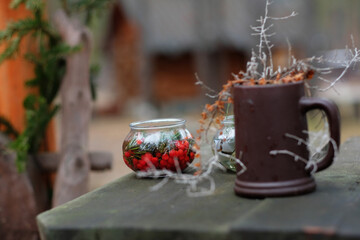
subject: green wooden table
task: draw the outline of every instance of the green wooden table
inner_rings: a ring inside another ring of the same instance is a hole
[[[183,186],[171,182],[156,192],[149,192],[149,187],[154,185],[158,180],[144,179],[137,179],[132,173],[110,184],[63,205],[39,215],[37,219],[42,239],[55,240],[87,239],[91,240],[106,239],[152,239],[156,240],[167,239],[175,240],[180,239],[204,239],[208,240],[237,239],[287,239],[291,240],[300,239],[360,239],[360,138],[353,138],[342,145],[339,157],[336,163],[327,170],[316,175],[317,189],[314,193],[297,197],[275,198],[270,198],[262,200],[249,199],[237,197],[233,192],[235,175],[220,172],[215,174],[216,188],[215,194],[207,197],[191,198],[186,195]]]

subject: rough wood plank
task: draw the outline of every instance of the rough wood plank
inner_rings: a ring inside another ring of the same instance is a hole
[[[349,239],[354,236],[360,239],[360,230],[357,226],[360,221],[360,214],[353,210],[359,202],[360,190],[357,182],[360,166],[356,166],[357,159],[353,159],[359,152],[360,137],[343,145],[340,157],[335,165],[322,173],[316,175],[318,188],[316,192],[304,196],[258,200],[236,197],[233,191],[235,175],[222,173],[215,173],[217,187],[214,196],[199,198],[190,198],[186,196],[184,188],[174,183],[169,183],[163,188],[156,192],[149,192],[148,188],[158,181],[149,179],[136,179],[133,174],[127,176],[106,186],[38,216],[38,224],[44,239],[106,239],[248,239]],[[348,221],[346,225],[342,225],[344,221]]]
[[[107,152],[95,151],[97,152],[92,152],[88,153],[88,156],[90,163],[91,170],[95,171],[99,171],[108,170],[112,168],[113,156],[111,153]],[[46,172],[56,172],[59,166],[61,158],[61,154],[57,153],[40,153],[36,155],[36,160],[38,163],[41,169]]]
[[[239,212],[244,212],[257,205],[256,201],[237,198],[232,191],[235,174],[218,173],[216,181],[218,189],[214,196],[202,198],[190,198],[185,195],[185,190],[181,185],[169,184],[157,192],[149,192],[149,187],[155,184],[159,180],[143,179],[138,179],[132,174],[92,193],[83,196],[71,202],[53,209],[51,214],[39,215],[39,225],[45,235],[67,239],[76,236],[74,239],[96,239],[96,235],[100,239],[112,236],[118,239],[135,239],[151,239],[150,236],[155,237],[151,230],[155,230],[157,239],[169,239],[178,235],[185,237],[199,237],[204,234],[207,239],[220,239],[228,229],[227,223],[228,219],[236,219]],[[217,208],[213,206],[228,205],[227,211],[221,208]],[[240,199],[244,204],[234,204]],[[77,231],[78,228],[89,229],[85,231]],[[213,230],[207,235],[207,229]],[[215,217],[218,221],[213,221]]]

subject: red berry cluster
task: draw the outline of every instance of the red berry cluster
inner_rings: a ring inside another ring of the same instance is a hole
[[[178,162],[179,169],[183,170],[194,160],[195,156],[195,152],[192,150],[188,140],[177,140],[174,144],[170,145],[173,147],[170,150],[168,149],[163,152],[156,148],[153,152],[146,152],[140,156],[136,154],[131,150],[124,152],[124,160],[128,167],[135,171],[145,171],[153,166],[157,169],[168,169],[166,170],[176,171],[176,166]],[[141,146],[142,140],[136,142]]]

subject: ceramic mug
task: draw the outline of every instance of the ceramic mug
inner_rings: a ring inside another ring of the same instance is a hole
[[[289,134],[305,140],[309,137],[306,132],[307,128],[306,112],[315,109],[323,110],[328,118],[330,136],[338,146],[340,142],[340,120],[338,108],[333,102],[325,99],[305,97],[305,90],[303,82],[286,84],[257,86],[238,86],[234,88],[234,102],[236,155],[246,165],[246,171],[237,176],[235,183],[235,193],[240,196],[255,197],[264,197],[298,195],[314,191],[316,186],[314,179],[310,173],[311,169],[306,169],[306,163],[295,160],[293,156],[286,154],[269,154],[275,150],[286,150],[304,159],[309,159],[309,152],[306,144],[298,144],[297,140],[289,138]],[[327,155],[321,161],[316,163],[317,171],[324,170],[332,164],[335,152],[333,144],[329,144]],[[241,170],[240,164],[236,169]]]

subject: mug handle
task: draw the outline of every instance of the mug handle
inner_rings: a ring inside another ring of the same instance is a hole
[[[308,111],[316,109],[323,110],[327,117],[329,125],[330,134],[330,138],[334,140],[337,146],[341,145],[340,144],[340,118],[339,111],[337,105],[333,102],[329,100],[320,98],[316,98],[302,97],[300,100],[300,105],[301,111],[304,115]],[[317,172],[318,172],[327,168],[332,164],[334,159],[335,151],[333,144],[329,144],[329,148],[327,154],[321,161],[317,163]]]

